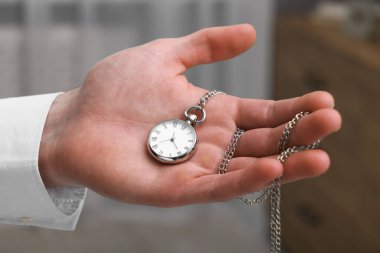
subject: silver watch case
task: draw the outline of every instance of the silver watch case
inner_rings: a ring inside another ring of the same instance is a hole
[[[149,134],[147,142],[147,148],[152,157],[158,161],[167,164],[175,164],[183,162],[191,158],[197,145],[198,141],[197,133],[196,132],[194,128],[195,142],[192,148],[185,153],[179,156],[174,157],[170,157],[162,156],[158,154],[152,149],[150,145],[150,141],[152,133],[152,130],[157,126],[163,123],[161,122],[154,126]],[[190,127],[195,128],[194,127],[189,124],[189,125]],[[184,120],[180,120],[178,121],[182,121]]]

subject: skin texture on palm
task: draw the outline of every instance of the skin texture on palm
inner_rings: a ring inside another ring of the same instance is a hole
[[[322,150],[311,150],[295,154],[283,164],[276,160],[276,148],[284,126],[299,111],[308,111],[312,113],[300,121],[291,138],[291,145],[307,144],[340,129],[341,119],[339,113],[333,109],[334,103],[332,96],[324,92],[315,92],[302,97],[279,101],[246,99],[225,95],[214,96],[206,106],[207,120],[196,128],[199,142],[192,158],[184,163],[173,165],[160,164],[147,153],[146,142],[150,129],[159,122],[170,119],[183,118],[183,112],[189,107],[197,104],[206,91],[188,82],[183,73],[193,66],[229,59],[243,53],[253,45],[256,35],[252,26],[245,24],[226,27],[208,28],[181,38],[156,40],[138,47],[128,49],[107,57],[93,67],[80,88],[66,92],[56,99],[49,112],[41,143],[39,164],[41,176],[47,186],[61,186],[84,185],[105,196],[125,202],[169,207],[194,203],[224,201],[261,188],[277,177],[283,176],[286,181],[296,180],[321,174],[329,168],[329,156]],[[218,165],[234,131],[238,126],[246,131],[238,145],[237,151],[229,166],[229,173],[222,175],[217,174]]]

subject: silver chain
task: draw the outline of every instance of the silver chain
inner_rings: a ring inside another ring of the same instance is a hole
[[[281,178],[276,178],[272,183],[270,189],[270,197],[271,195],[270,204],[270,253],[281,253],[281,215],[280,211],[281,191]],[[283,163],[284,163],[287,158],[293,154],[302,151],[317,148],[322,140],[318,140],[311,144],[303,146],[294,146],[288,149],[288,145],[291,135],[292,131],[295,127],[301,118],[307,116],[310,112],[300,112],[290,121],[286,124],[279,142],[278,149],[279,156],[276,158]]]
[[[287,149],[286,148],[286,147],[289,141],[291,132],[296,125],[299,121],[300,119],[309,114],[309,112],[300,112],[290,121],[287,123],[283,131],[283,133],[280,139],[278,147],[278,152],[279,154]]]
[[[281,178],[276,178],[269,187],[264,188],[263,193],[258,197],[254,199],[250,199],[244,196],[237,197],[243,202],[248,205],[256,205],[262,203],[270,194],[270,253],[281,253],[281,215],[280,211],[281,191]],[[317,148],[321,141],[320,139],[311,144],[303,146],[295,146],[291,148],[287,148],[292,131],[300,119],[309,114],[308,112],[300,112],[290,121],[286,125],[283,131],[278,147],[279,156],[276,158],[283,163],[288,157],[297,152]],[[237,145],[240,138],[244,132],[244,130],[238,128],[235,132],[225,152],[219,167],[218,170],[219,174],[225,174],[227,171],[228,165],[232,158],[236,150]],[[201,106],[202,98],[200,104]]]
[[[269,186],[264,188],[262,194],[258,197],[254,199],[250,199],[244,196],[237,197],[243,202],[248,205],[258,205],[270,196],[270,253],[281,253],[281,214],[280,210],[281,194],[281,178],[276,178]],[[284,163],[287,158],[293,154],[302,151],[317,148],[322,140],[318,140],[311,144],[303,146],[296,146],[289,148],[287,148],[292,131],[299,121],[299,120],[310,113],[306,112],[300,112],[290,121],[286,124],[279,142],[278,149],[279,156],[276,158],[283,163]],[[227,173],[228,166],[235,153],[238,142],[244,132],[244,130],[237,128],[224,154],[218,170],[219,174],[223,174]],[[225,94],[224,92],[213,90],[207,92],[200,100],[198,104],[199,108],[204,108],[208,101],[214,96],[220,94]]]
[[[224,92],[216,90],[211,90],[213,91],[208,91],[200,100],[198,104],[201,108],[205,108],[204,107],[209,100],[214,96],[220,94],[225,94]]]
[[[236,150],[236,147],[241,136],[244,132],[244,130],[237,128],[225,152],[219,167],[218,170],[219,174],[225,174],[227,171],[228,166]]]

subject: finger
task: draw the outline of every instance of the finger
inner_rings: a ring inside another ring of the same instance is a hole
[[[328,155],[325,151],[316,149],[317,150],[309,150],[296,153],[286,159],[284,163],[284,167],[283,182],[289,182],[303,179],[318,176],[326,172],[330,166],[330,159]]]
[[[309,150],[297,153],[296,153],[285,160],[283,166],[282,183],[287,183],[303,179],[319,176],[327,171],[330,166],[330,161],[329,157],[325,151],[319,150]],[[231,160],[230,169],[230,174],[245,169],[257,160],[257,158],[235,158]],[[270,182],[266,183],[255,189],[251,189],[248,193],[255,192],[262,189],[272,181],[271,179]]]
[[[245,129],[249,129],[267,127],[275,127],[285,123],[295,116],[298,112],[305,111],[312,112],[319,109],[326,108],[334,108],[334,99],[330,93],[319,91],[317,92],[313,92],[300,97],[276,101],[248,99],[239,99],[238,97],[237,104],[236,123],[238,127]]]
[[[241,24],[232,26],[216,27],[203,29],[187,36],[183,37],[178,40],[178,46],[176,52],[177,58],[184,71],[196,65],[225,60],[236,56],[248,50],[253,44],[256,38],[256,33],[254,28],[249,24]]]
[[[193,181],[191,185],[187,187],[185,192],[182,196],[182,201],[185,203],[200,202],[207,202],[224,201],[251,192],[253,192],[261,188],[276,178],[282,175],[282,165],[278,160],[271,158],[261,158],[253,161],[246,167],[242,169],[226,173],[227,174],[216,174],[200,177],[194,181]]]
[[[283,175],[282,177],[284,182],[288,182],[321,175],[327,171],[330,165],[330,159],[327,153],[322,150],[315,149],[313,150],[308,150],[296,153],[287,158],[284,163]],[[238,157],[232,159],[228,167],[227,173],[234,172],[245,169],[253,164],[259,159],[264,159],[262,158]],[[274,159],[278,156],[273,156],[270,158]]]
[[[339,130],[341,126],[341,116],[335,109],[320,109],[306,116],[300,120],[291,133],[288,147],[307,145],[312,143],[319,139],[323,138],[330,134]],[[285,125],[274,128],[265,128],[250,130],[245,132],[240,139],[235,153],[235,157],[243,156],[244,157],[262,157],[277,154],[277,150],[280,138],[282,136]]]

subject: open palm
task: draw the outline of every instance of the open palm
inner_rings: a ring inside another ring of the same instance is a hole
[[[87,76],[82,87],[59,96],[53,106],[65,107],[59,132],[51,143],[51,158],[46,164],[55,169],[44,178],[50,185],[85,185],[106,196],[126,202],[162,206],[175,206],[194,203],[226,200],[259,189],[276,177],[283,176],[288,181],[321,174],[329,167],[329,159],[326,153],[320,150],[306,151],[293,156],[283,165],[275,159],[277,146],[284,124],[300,111],[311,111],[311,115],[301,120],[292,136],[291,145],[307,144],[340,129],[340,116],[333,108],[333,99],[328,93],[316,92],[297,98],[275,102],[266,100],[243,99],[226,95],[217,95],[206,104],[207,118],[203,124],[196,127],[199,142],[192,158],[183,163],[172,165],[160,164],[149,155],[146,144],[150,129],[160,121],[177,118],[183,119],[183,111],[196,104],[207,91],[189,83],[183,74],[188,69],[199,64],[210,63],[231,58],[249,49],[255,41],[255,31],[249,24],[205,29],[185,37],[174,39],[161,39],[111,55],[94,66]],[[239,143],[235,156],[231,161],[227,175],[218,175],[217,169],[227,145],[238,126],[246,131]]]

